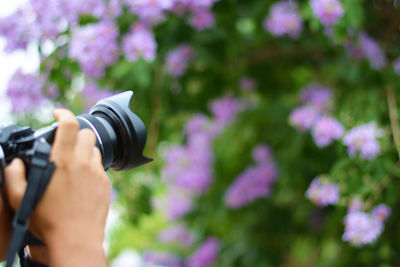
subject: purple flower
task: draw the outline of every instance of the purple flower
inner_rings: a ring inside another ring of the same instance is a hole
[[[76,59],[85,73],[89,76],[94,77],[99,77],[103,75],[105,68],[111,65],[118,60],[119,52],[117,41],[118,35],[118,31],[113,23],[109,22],[100,22],[96,24],[91,24],[75,30],[72,35],[70,51],[69,52],[70,57]]]
[[[45,98],[42,92],[42,84],[39,77],[33,74],[24,74],[19,68],[13,75],[8,83],[6,94],[10,100],[13,112],[18,113],[29,112],[41,106],[44,102]]]
[[[166,194],[160,197],[155,198],[153,203],[155,209],[162,211],[169,220],[173,221],[178,219],[190,212],[193,206],[193,198],[194,196],[192,192],[183,188],[172,185],[168,186]]]
[[[376,41],[371,38],[366,32],[361,32],[359,35],[359,40],[357,45],[358,45],[361,52],[362,56],[368,59],[370,63],[371,67],[378,70],[382,68],[386,65],[387,61],[385,54],[383,52]]]
[[[190,137],[191,136],[199,134],[208,137],[211,142],[218,133],[218,130],[213,121],[204,115],[202,114],[196,114],[186,123],[185,128],[185,134]]]
[[[312,106],[316,108],[321,111],[324,111],[329,110],[332,97],[332,92],[330,88],[326,87],[323,86],[317,83],[310,83],[307,87],[303,89],[300,95],[301,102],[304,104],[307,104]]]
[[[360,246],[373,243],[379,236],[383,230],[383,222],[373,217],[368,213],[359,211],[348,213],[344,220],[345,226],[345,230],[342,239],[346,241],[355,246]]]
[[[269,146],[264,144],[260,144],[255,147],[252,152],[252,156],[254,160],[257,164],[262,164],[267,163],[273,160],[273,158],[271,150]]]
[[[352,158],[358,152],[360,152],[360,157],[364,159],[370,160],[374,158],[379,154],[380,150],[380,144],[376,139],[383,136],[383,131],[377,127],[376,123],[372,122],[370,123],[361,125],[353,128],[345,135],[343,139],[343,143],[348,147],[348,153]]]
[[[330,145],[333,141],[338,139],[341,138],[344,132],[344,128],[341,123],[337,120],[336,119],[325,116],[317,120],[317,121],[313,127],[312,131],[312,135],[316,144],[320,147],[324,147]]]
[[[384,204],[380,204],[372,210],[372,216],[377,219],[381,221],[385,221],[387,217],[391,214],[391,208]]]
[[[167,70],[170,75],[174,77],[179,77],[183,75],[186,71],[190,62],[193,60],[194,56],[194,52],[191,46],[187,45],[188,44],[184,44],[169,52],[166,58],[166,64]]]
[[[209,138],[207,136],[198,134],[190,137],[187,147],[173,147],[167,151],[165,159],[166,163],[162,172],[163,179],[168,182],[191,191],[194,194],[200,194],[206,191],[212,182],[212,165],[213,159],[211,146]]]
[[[91,82],[90,82],[88,83],[87,83],[82,92],[82,95],[84,99],[85,104],[85,108],[86,110],[92,107],[93,106],[100,100],[111,96],[113,93],[105,89],[100,89],[95,83]]]
[[[216,263],[217,260],[220,247],[220,241],[216,238],[212,237],[208,237],[204,242],[193,254],[189,256],[186,262],[186,266],[189,267],[205,267],[210,266]]]
[[[130,11],[138,15],[141,21],[149,22],[154,24],[160,22],[164,17],[164,11],[171,9],[173,6],[173,0],[124,0],[125,4],[130,8]]]
[[[195,29],[199,30],[203,30],[211,28],[215,25],[215,21],[213,13],[210,10],[206,9],[196,9],[193,13],[191,19],[190,18],[190,23]]]
[[[225,195],[225,204],[232,209],[236,209],[248,204],[259,198],[267,197],[270,193],[272,185],[276,179],[277,175],[277,169],[272,157],[272,155],[268,147],[264,145],[258,145],[253,151],[253,155],[258,165],[248,167],[244,172],[240,174],[234,182],[229,187]]]
[[[11,52],[20,49],[27,49],[28,43],[34,40],[38,37],[38,33],[36,28],[32,26],[31,20],[33,15],[31,11],[27,9],[18,9],[12,14],[6,17],[0,19],[0,35],[6,39],[6,44],[5,51]]]
[[[338,202],[339,198],[339,188],[337,184],[327,182],[325,178],[321,177],[316,177],[311,183],[307,191],[306,192],[306,197],[310,199],[313,203],[319,206],[326,206],[331,204],[335,204]]]
[[[268,31],[275,36],[281,36],[285,35],[289,36],[293,38],[298,38],[302,30],[302,20],[298,11],[297,4],[287,1],[280,1],[273,5],[270,10],[269,15],[265,18],[264,23],[264,28]]]
[[[396,59],[393,63],[393,67],[396,74],[400,76],[400,57]]]
[[[320,116],[320,112],[315,108],[311,106],[302,106],[295,109],[294,109],[290,115],[290,124],[298,130],[302,132],[304,132],[310,129],[318,119]]]
[[[355,199],[352,199],[349,205],[348,209],[348,213],[359,211],[361,211],[363,209],[363,205],[364,205],[362,201],[358,198],[353,198]]]
[[[343,16],[344,12],[344,10],[340,1],[338,0],[311,0],[311,5],[314,15],[321,20],[322,23],[326,26],[330,26],[336,24],[341,17]]]
[[[228,125],[234,121],[238,113],[243,110],[243,103],[239,100],[229,95],[227,95],[223,97],[212,101],[209,106],[211,112],[214,116],[217,123],[222,126]]]
[[[168,267],[183,267],[183,263],[181,259],[176,255],[172,254],[168,252],[158,251],[148,251],[143,253],[143,258],[146,263],[148,263],[156,265],[160,265]]]
[[[157,45],[156,41],[155,41],[153,33],[145,26],[141,24],[138,24],[133,27],[131,31],[128,35],[124,37],[123,44],[123,49],[125,56],[127,60],[132,62],[136,61],[141,57],[148,61],[153,61],[155,57],[156,53]]]
[[[240,78],[239,84],[240,88],[244,91],[251,91],[255,89],[257,85],[255,80],[249,77],[245,77],[247,76]]]
[[[162,243],[168,243],[166,244],[174,243],[178,243],[187,248],[192,246],[195,240],[195,237],[193,233],[183,224],[175,224],[165,229],[158,234],[158,240]]]

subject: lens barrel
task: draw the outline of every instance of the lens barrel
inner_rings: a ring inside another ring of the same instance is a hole
[[[133,93],[132,91],[127,91],[99,101],[90,111],[89,114],[82,114],[77,117],[80,124],[81,128],[89,128],[95,132],[97,140],[96,145],[101,151],[103,158],[103,164],[105,169],[112,168],[116,170],[128,170],[153,160],[143,156],[143,151],[146,141],[146,129],[141,119],[134,113],[129,108]]]

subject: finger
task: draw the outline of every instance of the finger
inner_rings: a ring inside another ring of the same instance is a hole
[[[79,128],[79,124],[76,118],[72,112],[68,110],[64,109],[59,109],[54,111],[54,115],[59,124],[55,135],[55,139],[52,151],[52,159],[56,161],[56,162],[61,159],[66,159],[66,160],[70,159],[73,155],[74,148],[77,140]]]
[[[8,201],[13,210],[17,210],[19,207],[26,189],[27,183],[25,173],[25,168],[24,163],[18,158],[13,160],[11,164],[5,169],[5,187]]]
[[[76,145],[76,149],[77,157],[82,158],[80,159],[86,160],[91,159],[93,154],[93,148],[95,147],[96,141],[96,137],[93,131],[89,129],[83,129],[79,131],[77,140]]]
[[[101,165],[103,167],[102,159],[102,155],[100,151],[97,147],[93,147],[92,157],[93,161],[93,164],[97,164],[95,166]]]

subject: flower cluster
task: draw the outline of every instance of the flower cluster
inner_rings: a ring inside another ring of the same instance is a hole
[[[194,52],[190,45],[184,44],[178,47],[167,54],[166,61],[166,65],[167,71],[171,76],[175,77],[179,77],[183,75],[186,71],[188,67],[189,64],[194,57]]]
[[[72,33],[71,46],[69,52],[70,57],[77,60],[83,70],[88,76],[95,77],[103,76],[105,68],[111,65],[117,61],[119,56],[119,49],[117,41],[118,35],[118,31],[113,23],[106,21],[78,28]]]
[[[303,27],[303,23],[299,13],[297,4],[290,1],[281,1],[271,6],[270,11],[268,15],[264,20],[263,24],[265,29],[275,36],[282,36],[286,35],[293,38],[297,38],[299,37]]]
[[[387,60],[385,55],[377,42],[365,32],[361,31],[358,35],[358,40],[356,43],[352,43],[348,42],[346,45],[346,48],[350,56],[357,60],[366,59],[368,60],[372,68],[377,70],[381,69],[386,66]]]
[[[157,265],[172,267],[182,267],[184,266],[182,260],[176,255],[168,252],[160,251],[147,251],[143,253],[143,258],[146,263]]]
[[[25,74],[19,69],[13,75],[8,83],[7,89],[6,93],[11,102],[12,112],[18,113],[29,112],[39,107],[43,104],[46,98],[43,93],[42,90],[43,85],[39,77],[33,74]]]
[[[85,108],[86,109],[88,109],[95,105],[99,100],[109,97],[113,94],[108,90],[103,88],[99,88],[99,86],[93,82],[91,81],[87,83],[82,91],[82,96],[84,100]]]
[[[203,30],[208,29],[214,27],[215,23],[215,19],[213,14],[210,9],[217,0],[174,0],[173,12],[178,15],[182,16],[186,13],[190,14],[189,24],[190,22],[191,26],[197,30]]]
[[[307,191],[306,192],[306,197],[312,201],[315,204],[319,206],[325,206],[338,203],[339,197],[339,188],[337,184],[328,182],[328,180],[323,177],[319,176],[314,179],[311,183]]]
[[[312,83],[301,92],[300,99],[303,105],[294,109],[290,115],[290,123],[298,130],[302,132],[311,131],[314,141],[318,147],[324,147],[330,145],[333,141],[342,137],[344,133],[344,128],[338,120],[329,116],[332,96],[332,93],[330,89],[315,83]]]
[[[175,220],[181,217],[191,210],[192,204],[192,199],[196,196],[205,192],[211,184],[213,179],[212,170],[213,161],[212,148],[212,143],[215,137],[228,125],[233,122],[238,112],[242,111],[243,105],[241,101],[231,96],[225,96],[210,103],[210,111],[215,116],[211,119],[202,114],[196,114],[188,121],[185,127],[185,131],[187,138],[187,143],[183,146],[175,146],[171,147],[166,151],[165,158],[165,165],[162,171],[163,180],[166,181],[169,188],[164,200],[157,204],[166,212],[168,219]]]
[[[256,163],[256,165],[248,167],[244,172],[240,174],[227,191],[225,195],[225,204],[232,209],[236,209],[248,204],[259,198],[267,197],[270,193],[272,185],[276,179],[277,175],[277,168],[270,150],[268,146],[264,145],[258,145],[253,151],[253,158]]]
[[[311,0],[311,2],[310,2],[314,15],[327,27],[331,26],[337,23],[339,19],[343,16],[344,12],[344,10],[340,0]]]
[[[183,224],[178,223],[171,226],[167,228],[160,232],[158,236],[158,240],[162,243],[176,243],[180,244],[184,247],[191,247],[195,241],[195,237],[193,233]]]
[[[216,262],[218,254],[220,247],[220,242],[217,238],[213,237],[209,237],[203,242],[192,255],[190,255],[186,262],[186,266],[189,267],[205,267],[213,265]]]
[[[344,220],[345,228],[344,233],[342,237],[343,240],[348,242],[354,246],[361,246],[367,244],[372,244],[379,237],[383,230],[383,226],[384,222],[391,212],[391,210],[387,205],[381,204],[373,209],[371,213],[369,213],[362,211],[362,205],[356,205],[350,204],[351,210],[350,208]]]
[[[123,42],[123,51],[127,60],[131,62],[134,62],[141,58],[145,59],[146,61],[150,61],[154,60],[156,54],[157,44],[154,38],[153,34],[148,27],[143,24],[138,24],[133,26],[129,34],[124,37]]]
[[[355,156],[358,151],[361,158],[365,159],[370,160],[374,158],[379,154],[380,150],[380,145],[376,138],[383,137],[383,131],[377,127],[376,122],[371,122],[371,123],[360,125],[353,128],[345,135],[343,139],[343,143],[348,147],[348,153],[351,157]]]

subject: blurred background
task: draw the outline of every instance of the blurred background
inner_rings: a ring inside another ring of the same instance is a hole
[[[400,231],[396,222],[400,217],[400,165],[400,135],[397,105],[400,93],[400,3],[396,0],[301,0],[295,1],[231,0],[15,0],[1,2],[0,8],[0,125],[16,123],[37,128],[50,124],[54,108],[65,107],[77,114],[88,111],[98,100],[129,89],[136,92],[130,107],[144,121],[148,131],[145,155],[154,158],[154,162],[127,172],[108,171],[113,188],[105,246],[111,267],[160,266],[177,267],[240,266],[399,266]]]

